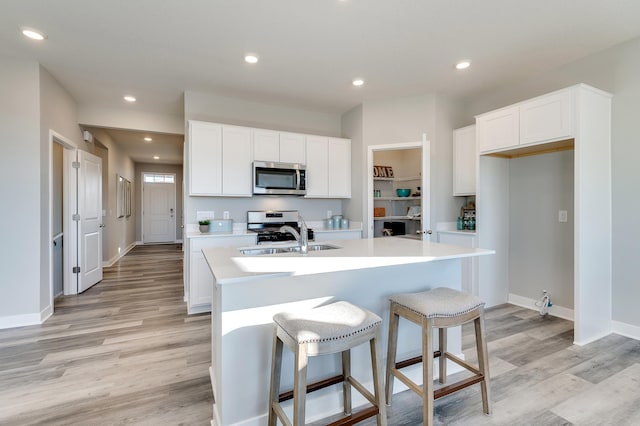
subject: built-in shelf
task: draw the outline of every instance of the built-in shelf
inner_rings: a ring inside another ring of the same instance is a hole
[[[374,181],[394,181],[399,182],[408,181],[419,180],[422,178],[419,176],[411,176],[407,177],[401,177],[391,178],[377,177],[373,177]]]
[[[381,217],[374,217],[374,221],[380,221],[399,220],[409,220],[420,221],[422,217],[418,217],[398,216],[385,216]]]
[[[419,196],[413,197],[374,197],[374,202],[377,201],[411,201],[415,200],[420,201],[420,197]]]

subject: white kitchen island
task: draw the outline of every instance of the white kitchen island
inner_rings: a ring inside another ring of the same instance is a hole
[[[243,254],[236,248],[210,248],[202,250],[213,274],[212,325],[212,358],[211,377],[214,396],[213,425],[266,425],[273,325],[272,318],[275,313],[286,310],[307,309],[339,300],[346,300],[375,312],[383,318],[383,357],[386,356],[386,341],[388,330],[388,296],[395,293],[421,291],[440,286],[461,289],[461,259],[494,253],[494,251],[420,241],[404,238],[385,238],[338,241],[332,244],[340,248],[311,252],[307,254],[289,253],[250,256]],[[307,420],[315,420],[341,411],[341,385],[335,385],[307,395]],[[334,376],[340,372],[340,359],[337,355],[310,358],[308,369],[308,383]],[[401,322],[398,360],[420,354],[420,328],[407,322]],[[352,350],[352,374],[372,390],[371,368],[368,344]],[[291,389],[293,381],[293,357],[285,349],[283,358],[282,391]],[[460,329],[451,329],[448,348],[455,353],[461,353]],[[417,365],[408,373],[416,382],[421,383],[421,365]],[[367,402],[354,392],[354,407]],[[395,392],[407,389],[397,381]]]

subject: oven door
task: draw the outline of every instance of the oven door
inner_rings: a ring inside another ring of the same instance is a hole
[[[304,195],[306,193],[304,184],[305,178],[305,169],[303,165],[287,163],[261,162],[254,162],[253,172],[254,194],[261,194]]]

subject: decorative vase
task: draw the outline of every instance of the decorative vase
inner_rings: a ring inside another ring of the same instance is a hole
[[[202,233],[208,233],[209,231],[209,225],[199,225],[199,231]]]

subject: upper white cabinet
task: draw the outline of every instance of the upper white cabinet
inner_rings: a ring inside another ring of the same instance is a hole
[[[349,198],[351,194],[351,143],[350,139],[333,138],[317,136],[306,136],[306,144],[307,198]]]
[[[261,161],[266,161],[305,164],[305,136],[301,134],[283,132],[261,129],[253,129],[254,160]]]
[[[483,152],[500,149],[516,145],[519,143],[519,106],[502,109],[485,114],[476,118],[478,145],[479,151]]]
[[[189,121],[189,142],[188,146],[189,158],[189,195],[218,195],[222,194],[222,125],[213,123]]]
[[[195,121],[189,121],[189,195],[214,196],[252,196],[251,177],[252,149],[250,128]]]
[[[520,144],[539,143],[554,140],[558,140],[571,137],[573,133],[571,99],[571,93],[568,89],[560,92],[557,92],[522,103],[520,107]]]
[[[462,196],[475,195],[476,191],[476,126],[472,125],[466,127],[454,130],[453,135],[453,196]]]
[[[522,102],[518,104],[483,114],[476,117],[478,145],[479,153],[494,152],[519,146],[532,145],[571,138],[574,132],[572,100],[573,88],[568,88]]]

